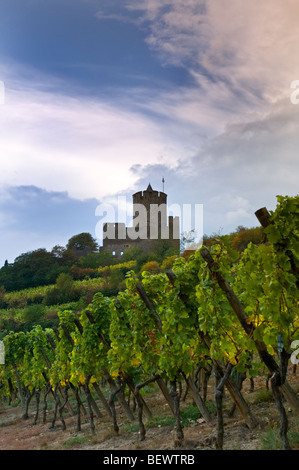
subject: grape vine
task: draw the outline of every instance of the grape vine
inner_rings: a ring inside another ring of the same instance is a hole
[[[136,420],[136,415],[126,396],[131,397],[137,408],[140,440],[146,438],[143,414],[153,415],[140,390],[151,382],[156,382],[175,418],[176,443],[182,441],[184,433],[181,423],[179,391],[184,383],[205,420],[213,423],[214,418],[207,409],[206,400],[196,385],[196,377],[200,369],[208,377],[215,371],[215,399],[217,414],[217,429],[216,448],[223,448],[223,427],[222,404],[223,388],[227,388],[235,405],[241,413],[249,427],[255,427],[257,422],[234,379],[234,375],[255,377],[266,369],[270,375],[273,393],[281,418],[280,434],[285,449],[290,448],[287,436],[287,421],[281,394],[295,411],[299,412],[298,399],[285,378],[292,351],[290,346],[299,336],[298,285],[298,271],[299,233],[298,229],[299,197],[278,197],[276,210],[267,214],[263,222],[266,240],[260,245],[249,244],[242,254],[233,250],[224,237],[209,249],[202,247],[186,260],[182,257],[178,258],[171,269],[159,274],[143,273],[142,280],[132,271],[127,276],[126,289],[114,298],[108,298],[99,293],[95,294],[90,305],[79,314],[69,310],[59,312],[59,326],[56,330],[37,327],[26,333],[9,333],[4,337],[5,364],[0,366],[0,395],[13,403],[17,396],[24,408],[24,418],[28,417],[28,409],[31,398],[35,395],[37,404],[35,424],[38,420],[40,397],[44,395],[43,422],[46,421],[47,398],[51,393],[56,401],[52,423],[54,427],[58,414],[65,430],[64,409],[77,416],[77,430],[81,430],[81,413],[89,416],[91,431],[95,432],[94,414],[100,421],[102,413],[96,401],[96,397],[109,417],[115,433],[119,432],[115,403],[116,396],[129,420]],[[73,409],[68,398],[69,391],[74,395],[77,406]],[[82,393],[86,396],[87,411],[82,400]],[[107,385],[110,390],[107,397]]]

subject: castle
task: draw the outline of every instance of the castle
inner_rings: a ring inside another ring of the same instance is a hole
[[[100,249],[101,252],[111,252],[115,257],[120,259],[125,250],[131,247],[136,247],[146,253],[148,253],[156,249],[158,245],[168,240],[169,245],[175,249],[179,254],[180,246],[180,234],[179,217],[167,216],[167,196],[164,192],[154,191],[149,183],[146,190],[137,192],[132,196],[133,200],[133,227],[128,227],[123,223],[107,223],[103,224],[103,245]]]

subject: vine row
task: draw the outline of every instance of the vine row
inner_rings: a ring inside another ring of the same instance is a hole
[[[11,399],[17,394],[24,408],[24,418],[28,418],[29,401],[35,396],[37,405],[34,423],[38,423],[41,393],[43,397],[42,421],[46,423],[47,397],[51,394],[56,402],[51,427],[60,419],[62,428],[66,429],[64,410],[77,417],[76,429],[80,432],[82,414],[88,417],[92,434],[96,431],[94,416],[100,420],[104,413],[108,415],[115,433],[120,433],[115,405],[115,396],[129,421],[138,420],[139,428],[138,435],[141,440],[146,439],[145,414],[148,419],[152,413],[141,391],[147,384],[156,383],[175,418],[175,444],[180,446],[184,438],[180,406],[181,384],[185,385],[205,421],[216,425],[215,448],[223,449],[224,432],[222,404],[224,388],[229,392],[235,408],[239,410],[247,426],[251,429],[258,425],[258,419],[252,412],[242,393],[242,383],[247,374],[251,379],[266,369],[281,420],[280,434],[285,450],[290,448],[287,435],[288,425],[283,399],[298,413],[299,409],[298,399],[286,379],[293,344],[298,337],[299,234],[298,229],[299,199],[279,196],[276,210],[270,213],[264,208],[255,213],[264,228],[265,240],[259,245],[249,244],[242,254],[233,250],[223,236],[209,250],[204,246],[187,259],[178,258],[171,269],[159,274],[144,273],[141,280],[131,271],[126,280],[126,290],[109,299],[100,293],[95,294],[92,303],[79,314],[68,310],[59,312],[59,328],[43,329],[38,325],[29,332],[10,333],[4,337],[5,364],[0,367],[0,395]],[[196,379],[201,370],[206,384],[213,371],[215,375],[215,391],[216,417],[209,411],[206,401],[206,388],[199,390]],[[76,410],[70,405],[69,394],[74,395]],[[109,394],[103,392],[104,382],[109,388]],[[82,393],[87,399],[83,405]],[[95,395],[101,404],[99,408]]]

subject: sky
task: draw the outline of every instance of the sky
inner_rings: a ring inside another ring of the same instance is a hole
[[[0,266],[23,253],[40,248],[51,250],[54,245],[65,246],[71,236],[87,231],[98,240],[99,206],[112,203],[115,208],[120,195],[130,203],[132,194],[147,187],[149,183],[158,191],[163,191],[162,178],[169,205],[203,204],[203,234],[229,233],[241,225],[247,227],[258,226],[254,212],[263,206],[275,211],[277,195],[295,196],[298,192],[299,104],[292,97],[297,90],[290,87],[299,77],[299,65],[297,54],[299,39],[298,19],[299,5],[297,0],[252,0],[248,3],[237,0],[31,0],[0,0]]]

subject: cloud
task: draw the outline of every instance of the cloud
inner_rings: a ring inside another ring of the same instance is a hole
[[[298,193],[298,146],[299,108],[290,104],[290,100],[282,100],[274,105],[268,113],[252,115],[250,120],[229,126],[223,133],[211,139],[207,139],[191,158],[179,162],[176,167],[171,169],[163,165],[152,165],[134,169],[139,176],[139,186],[144,187],[149,178],[151,182],[160,182],[160,174],[165,176],[165,190],[170,196],[170,203],[204,204],[204,232],[208,234],[221,230],[224,234],[234,230],[238,225],[253,226],[259,225],[254,213],[260,208],[265,206],[270,210],[274,210],[276,206],[276,196],[280,194],[294,196]]]
[[[280,98],[290,96],[289,82],[296,77],[298,66],[293,56],[299,33],[295,23],[296,2],[289,0],[283,5],[277,0],[267,4],[253,1],[244,5],[234,0],[224,2],[183,0],[161,2],[152,0],[130,1],[120,10],[103,2],[99,17],[112,16],[121,21],[125,14],[142,25],[149,46],[158,53],[165,64],[179,64],[188,70],[193,81],[181,87],[142,88],[118,89],[111,96],[111,90],[99,97],[89,97],[84,94],[77,94],[61,80],[22,69],[23,82],[16,80],[21,70],[12,70],[11,63],[7,81],[6,105],[1,107],[0,122],[3,133],[0,148],[3,158],[0,184],[33,185],[57,191],[67,188],[73,197],[102,197],[132,187],[136,181],[130,168],[137,164],[144,165],[161,162],[173,168],[178,162],[187,162],[202,147],[209,151],[207,140],[217,138],[212,143],[224,160],[223,151],[218,147],[226,135],[225,146],[229,146],[228,135],[235,136],[233,124],[243,122],[249,132],[258,132],[263,117]],[[209,156],[205,155],[202,160],[207,163]],[[185,171],[191,166],[185,163]],[[275,21],[278,14],[281,22]]]
[[[139,13],[147,34],[146,42],[165,65],[182,65],[194,80],[188,86],[180,88],[180,97],[171,91],[163,97],[162,102],[154,101],[151,106],[160,112],[174,116],[178,122],[189,121],[193,136],[197,135],[197,142],[189,138],[191,156],[179,158],[176,168],[167,168],[162,165],[151,165],[139,170],[140,184],[146,184],[147,174],[157,181],[162,171],[166,178],[168,193],[179,194],[180,201],[204,203],[205,226],[208,233],[221,227],[226,231],[232,230],[234,223],[247,225],[256,224],[254,211],[265,205],[272,209],[276,208],[276,194],[296,195],[297,190],[298,158],[297,153],[298,143],[299,108],[290,103],[290,83],[299,77],[299,64],[294,59],[299,37],[296,19],[299,11],[299,4],[295,0],[264,2],[256,0],[246,3],[235,0],[215,1],[181,0],[160,2],[156,0],[132,0],[128,2],[128,9]]]
[[[112,194],[133,184],[134,180],[129,168],[138,163],[145,164],[149,161],[160,161],[166,149],[180,145],[180,136],[174,137],[167,128],[167,124],[163,125],[147,113],[140,110],[140,103],[131,92],[131,98],[105,97],[72,96],[70,89],[55,91],[47,87],[47,80],[42,87],[38,80],[29,85],[25,79],[22,84],[16,83],[8,76],[6,90],[6,103],[0,109],[0,122],[2,134],[0,145],[0,153],[3,157],[1,162],[0,185],[34,185],[50,190],[60,191],[67,188],[71,195],[78,198],[95,197],[101,198],[108,193]],[[147,100],[150,91],[135,90],[139,98]]]
[[[45,206],[51,203],[64,217],[61,223],[65,226],[78,210],[78,202],[71,204],[71,200],[81,200],[84,208],[91,207],[85,200],[111,200],[119,194],[130,196],[135,190],[145,189],[150,181],[154,188],[162,189],[161,178],[166,178],[165,190],[169,195],[169,203],[204,203],[204,232],[209,233],[220,230],[227,233],[238,225],[258,225],[253,212],[261,207],[275,208],[277,194],[293,195],[297,192],[299,106],[290,104],[291,82],[299,77],[299,65],[295,58],[299,36],[297,21],[299,7],[297,0],[262,2],[255,0],[243,3],[238,0],[175,0],[127,0],[120,9],[116,1],[105,2],[92,0],[99,22],[106,19],[131,23],[132,28],[139,28],[147,45],[164,68],[182,67],[186,72],[181,85],[176,87],[158,79],[138,81],[139,86],[107,86],[96,95],[53,76],[11,63],[1,68],[1,78],[5,81],[6,95],[5,105],[0,107],[1,144],[0,190],[7,202],[0,207],[0,222],[7,230],[5,236],[8,244],[10,229],[12,240],[20,239],[19,248],[27,236],[28,245],[37,247],[43,239],[35,224],[16,227],[14,221],[27,223],[15,206],[8,212],[9,198],[22,204],[33,221],[38,221],[41,214],[34,202],[39,198]],[[20,189],[15,193],[7,189],[10,185]],[[125,70],[133,76],[137,70]],[[94,222],[94,213],[88,212]],[[35,206],[36,212],[29,212]]]
[[[132,0],[127,3],[130,10],[138,11],[149,28],[147,39],[148,45],[159,54],[165,64],[180,64],[188,69],[204,92],[211,96],[208,89],[215,84],[219,89],[222,85],[229,92],[240,98],[249,102],[251,107],[254,103],[261,105],[263,100],[270,102],[288,93],[290,83],[299,76],[299,66],[294,57],[299,37],[297,22],[299,7],[297,0],[262,2],[255,0],[246,3],[235,0],[226,0],[222,2],[215,0],[181,0],[160,2],[156,0]],[[228,92],[227,99],[232,99]]]
[[[299,10],[297,0],[262,2],[254,0],[245,4],[235,0],[226,0],[222,2],[215,0],[166,0],[162,3],[158,0],[128,0],[121,12],[121,22],[124,17],[137,19],[142,30],[147,44],[160,60],[164,67],[181,66],[189,73],[189,82],[182,86],[157,93],[152,90],[154,99],[141,99],[141,108],[167,119],[171,116],[172,122],[177,124],[177,128],[173,127],[173,136],[181,125],[189,125],[190,133],[184,135],[198,146],[202,144],[202,139],[212,138],[225,132],[228,126],[242,122],[246,123],[258,113],[265,114],[271,112],[272,105],[283,99],[290,99],[290,83],[299,76],[299,65],[294,56],[299,39],[299,32],[296,21]],[[103,5],[102,15],[116,15],[115,10]],[[195,143],[193,136],[201,136]]]

